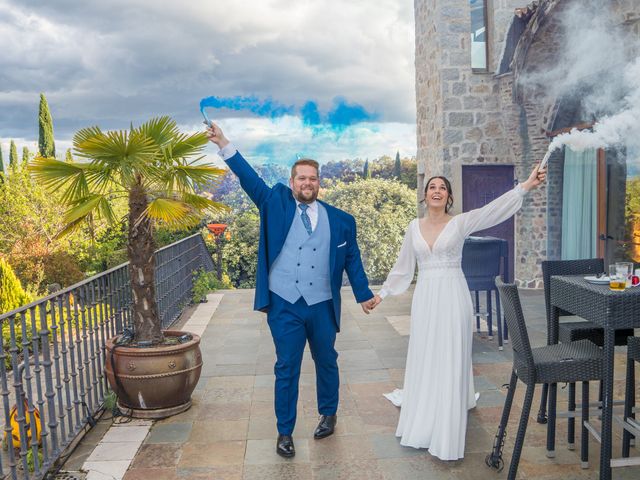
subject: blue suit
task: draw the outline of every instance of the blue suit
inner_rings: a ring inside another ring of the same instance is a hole
[[[337,411],[339,382],[336,352],[334,346],[336,333],[340,328],[341,299],[340,292],[344,270],[346,271],[357,302],[365,302],[373,297],[365,274],[356,240],[356,228],[355,219],[345,212],[322,202],[327,216],[330,233],[329,240],[329,275],[331,299],[310,306],[302,296],[293,304],[269,290],[269,273],[282,250],[295,218],[297,205],[290,188],[281,184],[269,187],[237,151],[233,156],[225,161],[239,179],[241,186],[258,208],[260,216],[260,233],[254,309],[268,313],[267,318],[276,349],[277,361],[274,369],[276,377],[275,394],[275,405],[279,434],[291,434],[295,425],[300,367],[305,344],[308,339],[316,368],[316,373],[319,413],[323,415],[334,415]]]

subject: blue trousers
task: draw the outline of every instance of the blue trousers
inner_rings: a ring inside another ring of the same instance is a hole
[[[308,339],[315,366],[318,410],[321,415],[336,415],[339,397],[339,376],[335,346],[337,329],[331,300],[309,306],[302,297],[293,305],[271,291],[271,301],[267,319],[275,346],[277,358],[274,369],[275,377],[275,408],[278,432],[285,435],[291,435],[295,426],[300,372],[304,349]]]

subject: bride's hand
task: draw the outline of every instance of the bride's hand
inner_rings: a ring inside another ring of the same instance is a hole
[[[382,298],[378,295],[376,294],[373,299],[372,309],[376,307],[382,302]]]
[[[539,170],[539,162],[534,168],[531,173],[529,177],[525,182],[521,184],[523,188],[527,191],[537,187],[546,180],[546,176],[547,172],[546,168],[542,170]]]

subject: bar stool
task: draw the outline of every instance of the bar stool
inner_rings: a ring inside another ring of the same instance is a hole
[[[505,250],[508,249],[506,240],[492,237],[473,237],[466,239],[463,248],[461,265],[470,291],[475,294],[475,308],[476,326],[478,333],[480,329],[480,316],[486,315],[489,339],[493,337],[493,302],[492,297],[495,292],[496,322],[498,337],[498,349],[503,351],[503,340],[507,340],[507,333],[503,326],[499,294],[495,284],[495,277],[499,275],[502,267],[506,273],[508,267]],[[480,292],[486,292],[486,312],[480,312]]]
[[[507,324],[511,332],[511,341],[513,349],[513,368],[502,416],[494,442],[493,451],[484,459],[487,465],[500,471],[504,465],[502,454],[508,421],[518,378],[527,385],[523,407],[507,480],[515,480],[536,384],[571,382],[582,381],[582,415],[581,460],[583,469],[588,467],[588,433],[587,426],[589,415],[589,381],[602,379],[603,354],[601,349],[589,340],[583,340],[535,348],[531,347],[516,284],[505,284],[497,277],[496,283],[501,296]],[[550,415],[554,421],[555,410],[550,410]]]
[[[629,458],[631,440],[640,435],[640,423],[637,422],[635,416],[635,362],[640,362],[640,337],[632,337],[627,338],[627,369],[625,395],[624,415],[622,424],[624,429],[623,433],[622,458]],[[640,457],[630,462],[625,462],[626,465],[636,465],[640,464]]]

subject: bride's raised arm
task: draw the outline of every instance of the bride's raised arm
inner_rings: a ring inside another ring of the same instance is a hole
[[[460,214],[458,221],[464,236],[468,236],[477,231],[486,229],[498,224],[506,220],[515,214],[522,207],[523,199],[527,192],[521,185],[517,185],[516,187],[509,191],[482,207]]]
[[[412,220],[407,228],[402,246],[395,264],[393,268],[388,275],[384,283],[382,288],[378,294],[380,298],[384,299],[388,295],[397,295],[402,293],[407,290],[414,277],[416,261],[412,238],[412,229],[418,220]]]
[[[538,187],[546,178],[546,170],[539,170],[537,164],[531,172],[529,178],[521,184],[517,185],[511,190],[482,207],[460,214],[459,222],[462,232],[465,237],[470,235],[474,232],[488,228],[498,224],[506,220],[512,216],[521,208],[524,196],[532,189]]]

